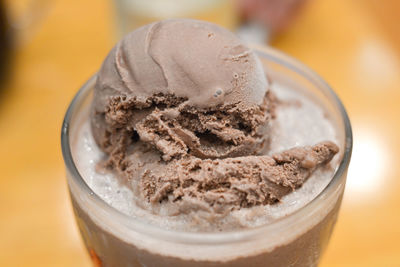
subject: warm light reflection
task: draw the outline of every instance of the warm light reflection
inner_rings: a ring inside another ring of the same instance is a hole
[[[349,192],[366,193],[377,192],[384,181],[386,175],[387,161],[385,149],[385,144],[381,142],[382,138],[378,138],[372,131],[365,130],[365,131],[356,132],[354,139],[353,153],[349,168],[346,189]]]

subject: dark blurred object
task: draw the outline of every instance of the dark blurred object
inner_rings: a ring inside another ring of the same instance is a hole
[[[0,90],[7,78],[10,70],[10,62],[12,46],[12,33],[10,25],[8,19],[4,2],[0,0]]]
[[[293,20],[300,9],[307,0],[238,0],[239,8],[241,14],[245,20],[253,24],[257,24],[261,25],[267,29],[270,34],[275,34],[284,31],[290,24]]]

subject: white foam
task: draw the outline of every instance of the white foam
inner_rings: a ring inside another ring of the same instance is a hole
[[[206,228],[203,224],[212,223],[202,220],[202,216],[193,217],[193,215],[166,216],[156,215],[140,207],[140,199],[137,199],[130,189],[120,183],[112,173],[100,173],[96,171],[96,165],[104,155],[97,146],[92,136],[89,122],[87,118],[78,131],[73,148],[74,160],[80,173],[92,190],[113,207],[130,216],[144,218],[150,223],[169,229],[187,229],[193,231]],[[297,146],[312,145],[325,140],[329,140],[338,143],[338,137],[333,124],[327,117],[323,108],[300,93],[280,85],[274,84],[272,90],[282,102],[292,104],[283,104],[278,106],[276,119],[273,123],[271,141],[270,154],[285,150]],[[244,227],[251,227],[265,224],[275,219],[283,217],[299,209],[316,197],[330,181],[334,172],[334,168],[329,169],[318,169],[301,188],[283,198],[280,204],[269,205],[240,210],[231,212],[229,216],[224,219],[227,228]],[[331,165],[337,166],[338,155],[333,160]],[[219,230],[214,225],[211,230]],[[299,105],[293,105],[296,101]],[[193,223],[193,219],[199,220]]]

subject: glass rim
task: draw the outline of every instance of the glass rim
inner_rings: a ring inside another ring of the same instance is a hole
[[[61,145],[63,157],[67,170],[71,177],[87,195],[99,208],[104,209],[112,215],[115,221],[117,220],[133,231],[155,236],[161,238],[179,240],[185,243],[223,243],[247,240],[260,235],[260,232],[281,231],[285,223],[296,222],[303,217],[312,211],[315,206],[329,194],[333,194],[340,183],[341,179],[346,173],[351,157],[353,139],[350,121],[346,111],[342,103],[339,98],[329,85],[314,71],[299,61],[271,47],[259,47],[254,49],[256,53],[263,58],[279,64],[295,72],[305,78],[313,84],[317,83],[322,85],[328,96],[333,100],[335,107],[340,111],[341,121],[344,126],[345,137],[344,144],[344,153],[330,181],[318,195],[302,207],[287,215],[276,219],[266,224],[250,228],[236,230],[223,232],[191,232],[167,229],[160,226],[149,224],[138,218],[134,218],[116,209],[106,202],[92,190],[80,174],[73,160],[70,144],[69,135],[70,124],[76,107],[89,93],[91,88],[89,85],[95,82],[96,75],[93,75],[78,91],[71,102],[68,108],[62,125],[61,136]],[[317,89],[321,90],[320,85]]]

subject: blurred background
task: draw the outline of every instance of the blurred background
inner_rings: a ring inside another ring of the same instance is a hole
[[[342,209],[328,249],[321,262],[321,267],[338,266],[400,266],[400,165],[398,157],[400,146],[400,0],[151,0],[0,0],[0,250],[0,266],[91,266],[74,221],[67,191],[60,142],[61,123],[68,104],[81,85],[97,70],[110,49],[123,34],[139,26],[158,19],[173,17],[189,17],[212,21],[239,33],[246,40],[270,45],[300,60],[315,70],[335,89],[348,111],[354,130],[354,147]]]

